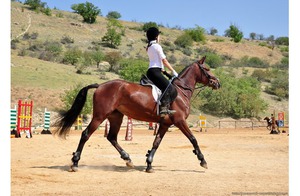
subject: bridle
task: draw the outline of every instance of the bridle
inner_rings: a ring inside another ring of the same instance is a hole
[[[204,68],[203,64],[202,64],[198,61],[196,62],[195,62],[198,66],[202,72],[209,81],[207,84],[197,87],[194,88],[194,90],[198,90],[199,88],[199,90],[195,97],[194,96],[194,100],[200,93],[205,88],[209,85],[214,85],[212,79],[215,80],[219,81],[218,78],[215,77],[210,75],[211,74],[208,74],[206,69]],[[176,84],[174,84],[183,94],[186,97],[188,97],[184,91],[182,91],[182,89],[191,91],[192,92],[193,92],[192,88],[188,86],[184,83],[180,83],[184,85],[184,86]],[[182,79],[178,78],[176,78],[180,80]],[[201,76],[202,78],[202,75]]]

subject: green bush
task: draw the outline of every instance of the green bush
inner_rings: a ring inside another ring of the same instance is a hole
[[[193,39],[192,38],[189,34],[185,33],[183,34],[178,37],[177,38],[174,43],[176,45],[182,48],[187,48],[191,47],[193,43]]]
[[[204,56],[206,56],[206,63],[212,68],[216,68],[221,66],[223,62],[222,58],[218,55],[214,53],[205,53]]]
[[[148,68],[148,61],[143,60],[139,59],[125,59],[121,61],[120,64],[121,69],[119,73],[121,77],[122,78],[129,81],[135,82],[139,82],[139,81],[141,78],[142,74],[146,74],[146,72]]]
[[[270,94],[274,94],[274,95],[278,96],[279,100],[283,99],[284,98],[288,98],[289,96],[289,86],[288,71],[274,70],[272,71],[276,73],[271,81],[271,86],[266,89],[266,92]]]
[[[229,116],[235,118],[245,118],[258,117],[267,108],[267,104],[264,100],[260,98],[260,84],[255,78],[251,77],[236,78],[235,75],[226,74],[222,69],[217,68],[214,73],[218,77],[221,82],[222,87],[219,90],[215,91],[209,88],[204,89],[200,94],[200,98],[201,104],[200,103],[201,110],[207,113],[219,116]]]
[[[279,37],[275,40],[275,44],[280,45],[290,46],[289,45],[289,38],[287,37]]]
[[[204,42],[206,40],[205,33],[205,29],[199,26],[198,26],[195,28],[189,29],[185,31],[192,39],[193,41],[198,42]]]
[[[83,84],[76,84],[78,85],[74,85],[71,89],[67,90],[64,91],[64,94],[62,94],[61,93],[60,98],[64,105],[63,108],[66,111],[70,109],[78,93],[84,86]],[[81,114],[86,115],[91,114],[92,112],[93,105],[92,100],[92,91],[89,91],[87,97],[85,104],[81,112]]]
[[[72,48],[68,50],[64,53],[64,56],[62,62],[65,64],[69,64],[73,65],[77,64],[82,56],[82,51],[80,49],[76,48]]]

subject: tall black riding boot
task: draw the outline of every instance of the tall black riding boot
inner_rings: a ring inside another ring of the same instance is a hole
[[[177,111],[173,110],[169,110],[171,101],[170,97],[168,93],[167,92],[161,100],[160,111],[160,116],[163,117],[168,114],[171,115],[175,113]]]

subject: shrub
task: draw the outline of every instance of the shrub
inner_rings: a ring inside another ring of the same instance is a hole
[[[140,78],[141,80],[141,75],[146,73],[148,66],[148,61],[143,60],[139,59],[125,59],[121,61],[120,64],[121,69],[119,73],[120,73],[121,78],[125,79],[126,80],[134,82],[139,82]]]
[[[186,33],[191,37],[193,41],[198,42],[205,41],[206,37],[205,39],[205,29],[199,26],[198,26],[195,28],[186,30]]]
[[[117,71],[118,69],[117,68],[118,64],[122,58],[122,56],[120,52],[116,51],[114,51],[106,53],[104,58],[108,63],[109,61],[110,67],[108,71],[118,72]]]
[[[64,105],[63,107],[65,111],[69,110],[71,107],[77,95],[77,93],[85,86],[82,84],[78,84],[74,86],[71,89],[67,90],[64,91],[64,94],[62,94],[61,93],[60,98]],[[89,91],[87,97],[86,101],[83,108],[80,114],[87,115],[92,113],[92,91]]]
[[[206,58],[206,63],[212,68],[216,68],[221,66],[223,62],[222,58],[218,55],[213,53],[207,53],[205,54]]]
[[[185,33],[183,34],[178,37],[177,38],[174,43],[176,45],[183,48],[190,48],[188,47],[192,46],[193,42],[193,40],[189,34]]]
[[[289,45],[289,38],[287,37],[279,37],[275,40],[275,44],[280,45],[290,46]]]
[[[200,95],[201,103],[201,110],[205,112],[219,116],[229,116],[235,118],[246,118],[257,117],[267,108],[267,104],[264,100],[260,98],[260,84],[255,78],[249,77],[237,78],[233,75],[226,74],[221,68],[215,70],[216,74],[222,83],[222,88],[217,91],[212,90],[207,88],[202,91]]]
[[[80,58],[81,58],[82,54],[82,51],[80,49],[76,48],[72,48],[68,50],[65,53],[62,61],[64,62],[62,63],[74,65],[78,63]]]
[[[64,35],[61,39],[61,43],[64,44],[69,44],[74,43],[74,39],[67,35]]]

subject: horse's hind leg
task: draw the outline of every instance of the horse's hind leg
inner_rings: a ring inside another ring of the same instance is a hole
[[[80,141],[77,148],[76,152],[73,152],[73,156],[71,160],[72,160],[73,164],[70,169],[70,171],[78,171],[78,163],[80,159],[81,154],[84,146],[86,142],[98,127],[101,123],[104,120],[93,118],[89,125],[88,126],[82,133]]]
[[[117,139],[118,134],[123,120],[123,114],[116,110],[117,111],[115,111],[109,115],[108,119],[110,123],[110,127],[109,132],[107,136],[107,138],[113,146],[114,146],[121,156],[121,158],[125,161],[127,166],[130,167],[134,167],[129,155],[126,151],[122,149],[122,147],[118,144]]]

